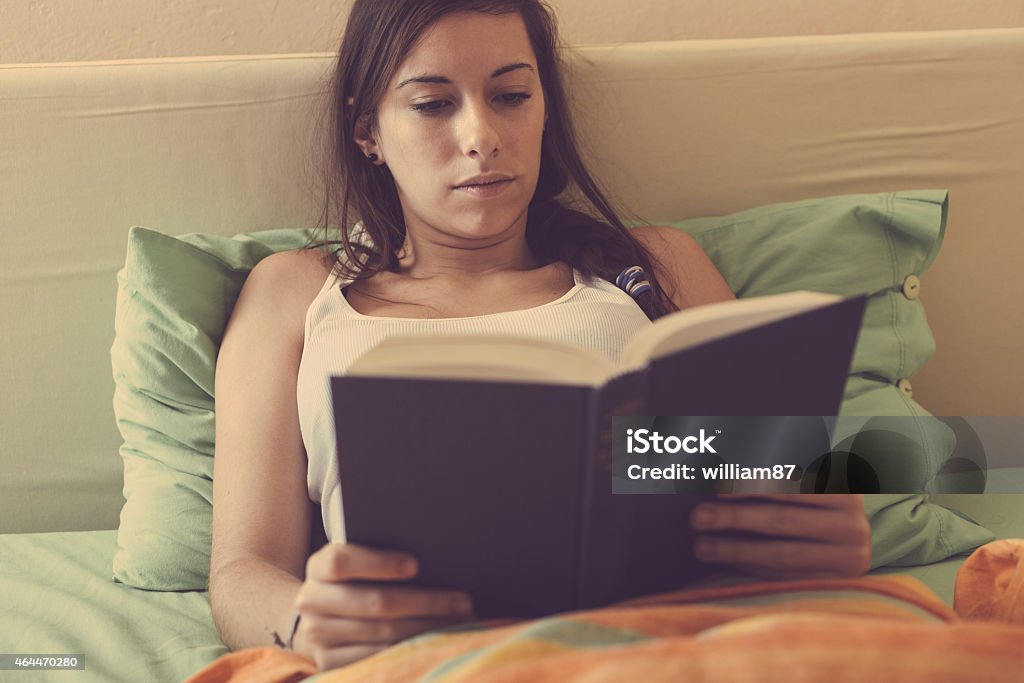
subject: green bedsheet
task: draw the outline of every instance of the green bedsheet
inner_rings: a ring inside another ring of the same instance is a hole
[[[116,531],[90,531],[0,535],[0,652],[11,654],[84,654],[85,671],[0,671],[0,681],[62,681],[78,683],[129,681],[141,683],[178,682],[228,651],[216,633],[206,592],[151,592],[112,582],[112,559],[116,546]]]

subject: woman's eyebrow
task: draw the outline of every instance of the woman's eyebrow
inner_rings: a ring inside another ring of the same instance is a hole
[[[396,90],[410,83],[438,83],[447,84],[452,82],[446,77],[438,75],[424,75],[403,80],[396,86]],[[489,77],[493,79],[512,71],[525,68],[534,71],[533,66],[527,63],[511,63],[498,68]]]

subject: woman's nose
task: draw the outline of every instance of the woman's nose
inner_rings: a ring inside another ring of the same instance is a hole
[[[462,119],[459,123],[463,153],[468,156],[486,159],[497,155],[501,147],[500,138],[494,121],[490,118],[496,114],[483,104],[469,104],[464,107]]]

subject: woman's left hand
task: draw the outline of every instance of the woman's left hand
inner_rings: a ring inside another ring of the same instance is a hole
[[[717,499],[699,504],[691,516],[691,522],[699,534],[694,544],[697,557],[703,561],[728,564],[742,571],[766,578],[778,579],[856,577],[870,570],[871,552],[871,530],[865,513],[862,494],[718,494]],[[722,537],[714,532],[744,532],[752,534],[747,538]],[[785,538],[757,538],[756,533]]]

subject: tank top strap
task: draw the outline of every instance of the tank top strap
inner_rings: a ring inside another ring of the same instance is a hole
[[[335,266],[327,276],[319,291],[313,299],[307,309],[304,320],[304,338],[308,339],[312,327],[317,324],[330,307],[329,302],[336,288],[340,289],[351,284],[352,279],[343,277],[338,274]]]

